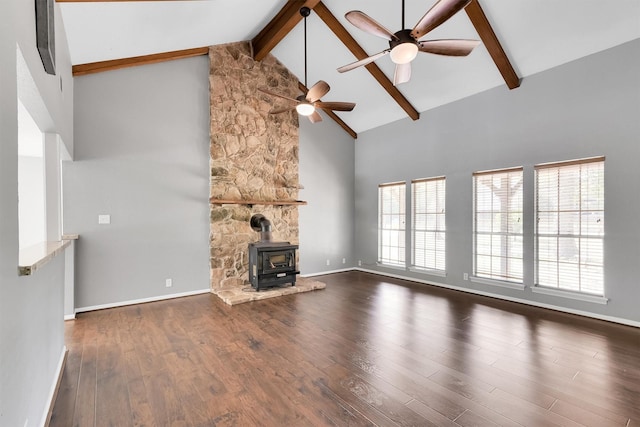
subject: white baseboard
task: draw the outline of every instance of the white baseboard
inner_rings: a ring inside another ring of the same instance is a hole
[[[365,269],[359,267],[355,267],[350,270],[358,271],[405,280],[423,284],[436,286],[453,290],[465,292],[518,303],[526,304],[532,306],[588,317],[640,328],[640,322],[627,319],[593,313],[585,311],[572,309],[560,306],[533,301],[525,299],[509,297],[504,295],[498,294],[472,289],[445,284],[433,281],[429,281],[400,275]]]
[[[334,270],[326,271],[311,273],[300,274],[300,276],[306,278],[318,276],[323,275],[338,273],[343,272],[353,271],[354,270],[353,266],[348,268],[338,269]]]
[[[139,299],[106,304],[91,306],[76,308],[75,313],[79,313],[104,309],[144,303],[164,300],[177,298],[208,293],[212,291],[209,289],[203,289],[201,290],[191,291],[187,292],[165,295],[151,297]]]
[[[62,352],[56,368],[56,374],[48,395],[46,400],[47,404],[44,409],[44,412],[39,426],[44,427],[48,426],[59,387],[62,377],[67,355],[68,354],[67,347],[63,346]]]
[[[76,317],[74,312],[73,314],[65,315],[64,314],[64,319],[65,321],[70,320],[74,320]]]

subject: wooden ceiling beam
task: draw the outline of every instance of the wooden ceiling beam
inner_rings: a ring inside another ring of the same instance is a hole
[[[188,49],[134,57],[74,65],[72,67],[72,76],[77,76],[136,66],[162,62],[204,55],[208,55],[209,47],[202,47],[200,48]]]
[[[369,56],[345,28],[321,1],[313,8],[316,13],[352,53],[359,61]],[[414,120],[418,120],[420,116],[418,112],[394,85],[379,67],[374,62],[364,66],[378,82],[410,117]]]
[[[285,5],[267,25],[250,41],[253,49],[253,56],[256,61],[261,61],[302,19],[299,10],[305,6],[312,9],[318,4],[320,0],[288,0]]]
[[[512,66],[497,37],[481,7],[478,0],[472,0],[470,4],[466,6],[465,10],[482,41],[489,53],[506,83],[509,89],[514,89],[520,86],[520,80]]]
[[[332,110],[321,110],[325,113],[347,132],[349,135],[355,139],[357,139],[357,133],[352,129],[336,114]],[[301,82],[298,83],[299,90],[306,94],[308,92],[308,88]]]

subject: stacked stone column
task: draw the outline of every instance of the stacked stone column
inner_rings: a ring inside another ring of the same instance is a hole
[[[271,55],[259,62],[253,60],[248,41],[210,47],[210,96],[211,130],[210,161],[211,168],[210,195],[213,199],[267,201],[298,200],[298,117],[293,112],[269,116],[268,111],[274,107],[292,105],[285,100],[275,99],[257,90],[260,86],[294,98],[299,94],[298,79]],[[212,291],[248,285],[248,244],[259,239],[259,234],[250,228],[249,219],[255,213],[263,213],[272,223],[274,240],[298,244],[298,212],[296,206],[275,206],[232,204],[212,204],[210,218],[210,259]]]

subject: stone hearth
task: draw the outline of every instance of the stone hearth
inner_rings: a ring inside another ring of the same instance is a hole
[[[230,287],[225,289],[221,289],[213,292],[228,305],[233,305],[253,301],[257,301],[282,296],[322,289],[326,287],[325,283],[317,281],[307,278],[299,277],[296,282],[296,286],[290,286],[278,288],[273,288],[257,292],[251,288],[249,284],[243,287]]]

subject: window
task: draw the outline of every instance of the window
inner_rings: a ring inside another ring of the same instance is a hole
[[[383,184],[379,186],[378,249],[378,262],[382,264],[405,267],[405,196],[406,186],[403,181],[402,183]]]
[[[412,258],[412,267],[424,269],[445,271],[446,267],[445,246],[445,177],[432,178],[412,181],[412,241],[413,245]]]
[[[604,199],[604,157],[567,162],[539,165],[535,167],[536,175],[536,212],[537,222],[535,239],[536,243],[536,281],[537,285],[598,295],[604,295],[603,276]]]
[[[479,172],[473,173],[474,185],[474,275],[478,277],[519,283],[523,283],[523,231],[522,224],[523,202],[523,172],[521,167],[494,171]]]

